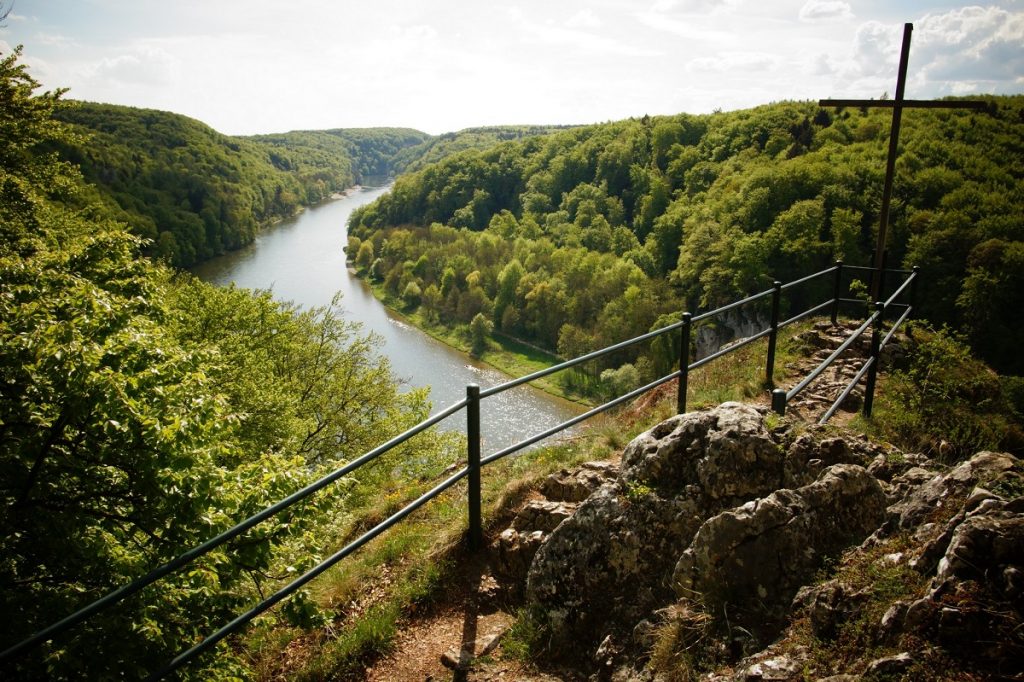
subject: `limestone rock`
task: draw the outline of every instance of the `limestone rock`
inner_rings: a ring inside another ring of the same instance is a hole
[[[588,462],[573,470],[565,470],[548,476],[541,485],[540,493],[548,500],[564,502],[580,502],[584,500],[602,485],[615,479],[618,472],[618,466],[610,462]]]
[[[615,629],[631,632],[635,624],[672,600],[669,578],[678,555],[689,543],[704,518],[749,497],[766,495],[780,486],[784,453],[765,428],[760,410],[736,403],[726,403],[715,409],[675,416],[636,438],[625,449],[617,481],[597,489],[572,516],[558,526],[536,554],[527,577],[527,598],[546,612],[557,642],[578,641],[593,649]]]
[[[719,610],[728,604],[731,619],[765,637],[773,635],[798,589],[809,580],[827,556],[833,556],[870,535],[884,517],[886,498],[878,483],[862,466],[839,463],[827,469],[814,483],[795,490],[784,489],[715,516],[704,523],[676,565],[673,580],[679,597],[701,594],[705,604]]]
[[[540,491],[545,499],[531,500],[517,514],[510,527],[502,532],[492,546],[496,571],[513,584],[521,585],[536,552],[549,535],[560,523],[573,514],[578,504],[602,485],[615,479],[618,469],[617,465],[609,462],[588,462],[572,470],[563,470],[546,478],[540,486]]]
[[[913,488],[911,494],[890,509],[890,519],[885,530],[908,529],[917,527],[938,509],[949,504],[956,504],[961,500],[982,480],[994,480],[1007,473],[1012,471],[1017,460],[1011,455],[1003,453],[981,452],[946,473],[934,473],[929,480]],[[911,469],[908,474],[916,470]]]

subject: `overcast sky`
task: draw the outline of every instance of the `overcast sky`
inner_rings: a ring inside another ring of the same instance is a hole
[[[785,99],[875,97],[894,92],[896,65],[903,22],[915,23],[907,97],[1024,92],[1024,0],[1006,0],[978,7],[944,0],[518,0],[364,0],[13,0],[13,8],[0,31],[0,52],[22,43],[32,74],[48,88],[70,87],[69,97],[168,110],[192,116],[229,135],[340,127],[407,126],[435,134],[471,126],[522,123],[588,123],[636,116],[737,109]]]

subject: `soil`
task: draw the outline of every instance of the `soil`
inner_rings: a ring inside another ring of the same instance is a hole
[[[433,607],[412,615],[404,624],[391,653],[375,662],[366,670],[364,679],[370,682],[439,682],[443,680],[475,682],[523,680],[537,682],[553,682],[567,678],[547,675],[505,655],[500,646],[480,657],[481,649],[493,637],[502,637],[515,620],[516,600],[509,596],[510,590],[495,579],[489,567],[487,551],[473,556],[460,553],[459,557],[464,563],[452,574],[448,589],[441,594]],[[450,664],[459,658],[460,653],[468,659],[466,669],[454,670],[442,664],[442,657],[449,652]]]

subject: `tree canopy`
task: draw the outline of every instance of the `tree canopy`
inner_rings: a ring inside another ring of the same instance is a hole
[[[826,110],[808,102],[784,102],[741,111],[635,119],[583,127],[456,153],[399,178],[391,192],[353,214],[350,233],[362,242],[371,242],[378,262],[375,269],[388,287],[415,283],[424,293],[421,303],[465,323],[464,313],[490,311],[497,329],[513,331],[552,349],[592,345],[585,340],[628,331],[607,326],[628,317],[613,311],[631,284],[647,292],[642,305],[630,313],[640,327],[666,310],[707,309],[831,265],[835,259],[864,266],[874,246],[885,161],[889,114],[877,109]],[[922,267],[920,310],[930,321],[965,329],[976,350],[1003,372],[1024,373],[1024,360],[1010,349],[1024,341],[1024,319],[1004,313],[1022,305],[1016,256],[1024,242],[1024,221],[1019,210],[1024,194],[1024,97],[985,97],[992,111],[914,110],[904,117],[890,232],[890,266]],[[515,257],[524,271],[513,298],[507,286],[499,297],[498,274]],[[605,289],[578,271],[597,258],[603,278],[618,272],[617,286]],[[425,254],[433,267],[421,275],[409,268]],[[439,280],[450,269],[457,297]],[[464,278],[478,271],[476,288]],[[554,318],[566,322],[565,329],[554,329]]]
[[[199,121],[169,112],[73,101],[53,112],[75,134],[53,143],[63,158],[79,166],[110,217],[130,224],[133,232],[144,239],[143,252],[183,268],[250,243],[259,228],[373,176],[387,176],[392,170],[392,159],[400,150],[423,142],[428,136],[415,130],[386,128],[296,132],[248,137],[231,137],[220,134]]]

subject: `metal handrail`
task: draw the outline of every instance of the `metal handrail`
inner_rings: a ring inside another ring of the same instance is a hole
[[[825,424],[832,417],[866,373],[875,362],[875,358],[868,358],[852,379],[840,394],[836,400],[818,421],[818,424]]]
[[[824,275],[837,271],[840,267],[839,265],[835,265],[829,268],[782,285],[781,288],[785,290],[812,280]],[[851,266],[842,266],[846,268]]]
[[[680,372],[678,370],[661,378],[570,419],[541,433],[519,442],[481,459],[481,466],[491,463],[579,423],[637,397],[650,390],[679,377]]]
[[[832,353],[824,360],[806,377],[793,388],[785,393],[787,401],[791,400],[803,390],[826,369],[833,363],[836,358],[852,345],[869,326],[879,317],[879,312],[874,313],[856,330]]]
[[[774,410],[781,413],[785,412],[787,402],[798,394],[818,376],[843,352],[864,333],[869,325],[874,326],[869,357],[833,403],[819,420],[818,424],[824,424],[832,417],[866,373],[868,377],[864,405],[864,414],[870,417],[872,406],[875,380],[880,360],[880,353],[898,329],[908,318],[913,310],[914,298],[918,268],[907,271],[898,271],[910,273],[905,280],[887,300],[875,304],[876,310],[845,342],[795,387],[787,392],[780,389],[773,392],[772,405]],[[889,308],[903,308],[903,312],[890,328],[884,338],[880,339],[879,326]],[[911,302],[904,304],[898,303],[897,299],[909,286]]]
[[[7,660],[50,639],[137,592],[160,579],[174,572],[214,549],[334,482],[462,409],[467,404],[464,400],[421,422],[342,467],[297,491],[212,538],[180,555],[128,584],[114,590],[86,606],[0,653],[0,662]]]
[[[467,475],[469,469],[463,468],[388,518],[275,593],[178,656],[163,668],[151,674],[148,679],[157,680],[176,670],[211,648],[228,635],[238,630],[254,618],[289,596],[331,567],[367,543],[452,486]]]
[[[484,390],[471,387],[466,398],[448,407],[336,470],[124,586],[115,590],[21,642],[0,653],[0,662],[6,661],[63,632],[164,577],[327,486],[465,408],[471,416],[480,400],[645,341],[679,330],[688,334],[692,324],[773,295],[773,321],[770,327],[692,363],[680,362],[680,369],[535,435],[483,458],[479,458],[479,423],[469,437],[476,440],[477,460],[473,459],[471,443],[470,464],[437,485],[311,569],[195,645],[152,674],[149,679],[159,679],[180,668],[262,613],[287,598],[303,586],[434,498],[468,476],[472,485],[479,485],[478,473],[480,468],[635,398],[678,377],[683,390],[688,373],[768,335],[773,343],[779,329],[843,300],[836,296],[780,323],[776,323],[780,292],[833,272],[840,278],[842,269],[875,270],[838,263],[834,266],[786,284],[776,282],[773,288],[695,316],[685,313],[682,320],[633,338]],[[885,311],[907,287],[916,274],[916,268],[900,288],[824,363],[787,395],[798,393]],[[912,308],[909,304],[893,329],[908,317]],[[472,492],[470,515],[479,514],[479,508],[473,511]],[[858,380],[872,363],[868,363],[858,375]],[[689,348],[687,338],[682,348]],[[685,407],[685,393],[680,404]],[[772,363],[769,359],[769,382]]]
[[[505,391],[564,370],[642,342],[652,339],[682,327],[684,322],[676,322],[642,335],[584,355],[548,368],[517,378],[481,391],[480,398],[485,398]]]

